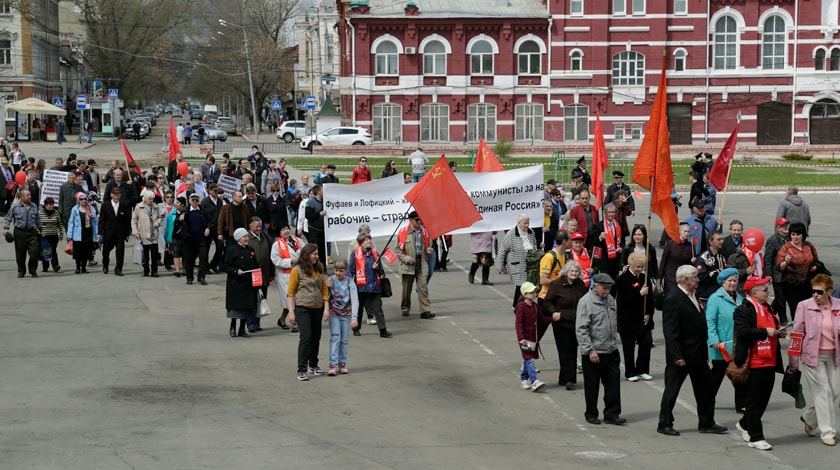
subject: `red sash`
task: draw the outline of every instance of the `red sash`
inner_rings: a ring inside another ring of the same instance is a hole
[[[410,227],[411,226],[407,226],[399,230],[398,237],[398,245],[401,251],[405,254],[405,243]],[[430,236],[428,232],[425,227],[421,227],[422,232],[424,240],[424,247],[430,246]],[[425,253],[415,253],[415,256],[421,255],[425,255]]]
[[[614,219],[613,222],[615,229],[615,234],[610,228],[607,220],[604,220],[604,226],[605,240],[608,257],[608,259],[614,259],[618,257],[617,250],[617,246],[616,239],[621,240],[621,227]]]
[[[591,268],[591,259],[586,249],[587,248],[582,248],[580,256],[572,250],[570,251],[573,259],[575,261],[581,265],[581,271],[580,275],[581,279],[588,288],[590,281],[590,274],[586,271]]]
[[[776,365],[776,354],[778,347],[778,338],[774,337],[768,337],[767,339],[755,342],[750,350],[749,365],[750,368],[773,367]],[[752,304],[756,311],[756,328],[777,328],[775,317],[769,309],[764,305],[759,304],[756,300],[747,295],[747,300]]]
[[[360,245],[355,251],[355,272],[356,284],[362,286],[367,285],[366,279],[364,255],[364,248]],[[371,249],[371,253],[375,263],[379,258],[379,257],[375,250]]]
[[[280,237],[279,236],[277,240],[278,250],[281,258],[287,259],[291,258],[289,247],[285,240]],[[289,268],[285,268],[281,271],[285,274],[289,274],[291,271],[291,267]],[[300,242],[295,236],[296,243],[300,246]]]

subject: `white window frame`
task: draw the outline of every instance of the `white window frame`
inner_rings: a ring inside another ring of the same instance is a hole
[[[420,138],[421,142],[449,142],[449,106],[442,103],[426,103],[420,105],[420,115],[421,129]]]
[[[626,0],[612,0],[612,14],[615,16],[626,16]]]
[[[674,15],[688,15],[688,0],[674,0]]]
[[[427,76],[445,76],[447,69],[447,60],[446,45],[438,40],[434,40],[424,45],[422,52],[423,56],[423,74]],[[435,47],[440,45],[441,51],[429,51],[429,48]]]
[[[589,107],[582,104],[576,104],[564,107],[564,141],[569,142],[589,142]]]
[[[632,15],[644,15],[646,12],[646,0],[631,0]]]
[[[570,4],[569,11],[571,16],[584,16],[584,0],[570,0]]]
[[[639,52],[630,50],[631,51],[623,51],[613,55],[612,62],[612,86],[644,86],[645,79],[644,74],[645,68],[645,56]]]
[[[8,105],[16,101],[17,101],[17,93],[8,93],[3,95],[4,105]],[[9,111],[7,107],[6,116],[6,121],[14,121],[16,112],[14,111]]]
[[[674,72],[682,72],[687,70],[687,59],[688,53],[686,49],[682,48],[678,48],[673,52],[674,60]]]
[[[470,61],[470,75],[477,75],[486,76],[494,74],[494,50],[493,43],[486,39],[482,39],[470,45],[469,49]],[[474,52],[475,49],[486,44],[490,48],[490,52],[484,51],[478,52]],[[489,61],[489,68],[486,62]],[[479,62],[475,62],[477,58]]]
[[[375,60],[376,76],[399,76],[399,46],[391,41],[384,41],[376,46]],[[394,47],[394,51],[383,51],[382,49],[389,46]]]
[[[12,14],[12,10],[11,3],[12,5],[12,0],[0,0],[0,15],[8,15]]]
[[[540,44],[536,41],[530,39],[522,42],[517,49],[517,69],[519,75],[541,75],[542,55]],[[536,51],[523,51],[523,47],[532,46],[536,47]],[[523,59],[525,62],[525,66],[526,70],[523,71]],[[536,70],[532,69],[536,64]]]
[[[827,70],[832,71],[836,71],[840,70],[840,48],[836,47],[831,48],[827,57]]]
[[[4,37],[0,36],[0,67],[7,67],[13,65],[12,60],[13,45],[13,41],[11,37]]]
[[[575,72],[583,71],[583,60],[584,54],[582,50],[578,49],[574,49],[569,53],[570,57],[570,71]]]
[[[519,141],[534,140],[544,140],[544,105],[539,103],[522,103],[515,106],[515,140]]]
[[[384,142],[401,140],[402,112],[402,106],[392,103],[381,103],[373,106],[372,115],[373,141],[377,141]]]
[[[761,67],[765,70],[782,70],[786,68],[787,50],[787,25],[785,19],[780,15],[772,15],[767,17],[763,24],[762,33]],[[778,26],[777,20],[781,22],[781,30],[767,31],[768,27]],[[777,52],[777,47],[781,47],[781,56]]]
[[[718,70],[733,70],[737,68],[739,63],[739,44],[738,21],[733,16],[725,15],[715,19],[715,26],[713,36],[713,69]],[[735,28],[732,30],[718,31],[718,26],[726,26],[730,24]],[[734,52],[730,54],[726,49],[730,46],[734,47]],[[723,48],[723,53],[718,52]]]
[[[825,47],[818,47],[814,49],[813,57],[814,59],[814,71],[826,71],[826,60],[829,54]]]
[[[483,137],[486,142],[496,142],[496,124],[497,108],[495,105],[486,103],[476,103],[467,106],[467,121],[468,141],[475,142],[479,140],[479,137]]]

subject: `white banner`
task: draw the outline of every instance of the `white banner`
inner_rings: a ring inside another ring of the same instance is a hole
[[[220,175],[217,184],[220,188],[224,190],[224,197],[229,200],[232,200],[233,194],[236,191],[241,190],[241,180],[227,175]]]
[[[355,185],[329,184],[324,185],[324,198],[326,237],[327,241],[351,240],[357,236],[359,224],[370,224],[373,237],[389,237],[404,220],[410,210],[410,204],[403,197],[414,185],[403,183],[403,176],[399,174],[388,178]],[[523,213],[531,217],[531,227],[542,227],[544,219],[542,205],[544,193],[543,165],[537,165],[508,171],[487,173],[454,173],[484,219],[469,227],[452,232],[458,234],[511,229],[515,226],[519,215]],[[449,208],[444,204],[439,208],[443,214]]]
[[[43,201],[48,197],[52,197],[56,203],[56,207],[58,207],[60,188],[61,185],[67,182],[68,178],[67,179],[68,172],[47,169],[44,173],[43,182],[41,188],[41,194],[39,203],[43,206]]]

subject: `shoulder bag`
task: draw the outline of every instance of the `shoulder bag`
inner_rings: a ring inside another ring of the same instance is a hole
[[[731,380],[733,384],[741,384],[746,383],[750,375],[749,362],[749,350],[746,359],[740,367],[735,364],[734,360],[729,363],[725,371],[725,375]]]

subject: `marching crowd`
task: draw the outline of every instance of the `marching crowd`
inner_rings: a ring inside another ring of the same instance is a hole
[[[494,232],[471,234],[469,284],[481,270],[481,284],[490,285],[491,268],[507,273],[514,287],[515,329],[523,361],[520,383],[523,389],[537,391],[545,388],[533,361],[542,355],[541,339],[551,327],[560,364],[558,385],[574,391],[579,367],[582,371],[587,423],[621,425],[620,363],[628,383],[654,379],[650,364],[655,311],[661,310],[667,362],[657,432],[675,437],[673,410],[682,384],[690,377],[697,405],[699,432],[721,434],[728,430],[715,422],[715,400],[726,375],[735,384],[734,408],[743,415],[735,426],[752,448],[770,450],[761,422],[778,373],[803,378],[808,401],[801,418],[806,433],[829,445],[835,445],[835,412],[840,396],[840,301],[831,278],[808,237],[811,221],[808,205],[792,186],[779,206],[774,233],[767,236],[735,219],[728,223],[728,235],[715,217],[716,194],[706,175],[709,166],[700,153],[690,175],[689,214],[680,225],[677,240],[663,233],[658,247],[651,243],[645,226],[627,224],[635,212],[634,200],[621,171],[613,171],[614,182],[604,191],[602,213],[592,204],[591,181],[583,156],[573,171],[568,194],[555,179],[546,182],[542,228],[534,230],[525,214],[498,241]],[[19,278],[51,270],[59,273],[58,244],[66,236],[78,275],[97,265],[96,252],[101,249],[101,272],[123,276],[126,243],[134,237],[134,256],[145,276],[159,277],[159,265],[191,284],[206,285],[209,273],[226,272],[226,308],[231,337],[245,337],[262,330],[260,318],[271,282],[277,286],[282,311],[276,324],[299,333],[297,380],[325,374],[318,361],[322,322],[329,323],[330,339],[328,375],[347,374],[349,335],[359,335],[363,323],[377,326],[380,337],[390,338],[381,300],[393,294],[368,226],[361,226],[346,255],[334,252],[325,239],[322,184],[339,182],[334,165],[323,165],[309,186],[309,174],[290,180],[285,161],[268,159],[255,146],[249,156],[234,163],[226,153],[219,162],[209,154],[197,170],[190,169],[180,155],[165,169],[153,164],[146,174],[113,160],[104,177],[97,172],[95,160],[81,161],[72,154],[52,168],[69,173],[56,200],[50,196],[38,204],[45,162],[30,162],[15,170],[0,145],[0,197],[5,203],[4,236],[14,242]],[[409,317],[415,290],[422,319],[433,319],[427,285],[435,270],[445,270],[451,236],[431,239],[418,213],[411,212],[406,226],[398,231],[396,248],[401,282],[401,315]],[[403,174],[407,184],[422,178],[428,159],[420,148],[407,159],[413,170]],[[373,179],[364,156],[350,176],[352,185]],[[217,184],[221,174],[242,180],[242,186],[229,195]],[[790,335],[788,369],[784,369],[780,340]],[[386,163],[382,178],[398,174],[395,161]],[[21,169],[27,178],[13,188],[7,185]],[[683,202],[675,190],[672,199],[678,212]],[[598,411],[598,396],[603,387],[604,409]]]

